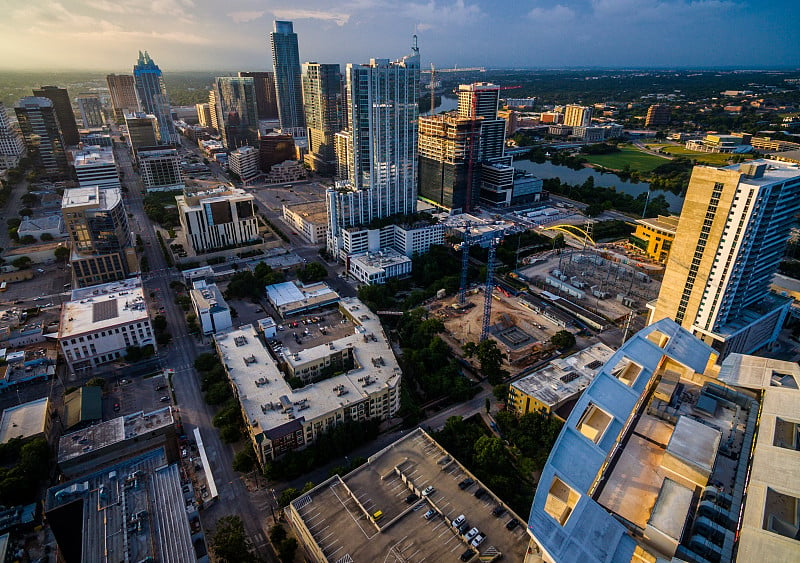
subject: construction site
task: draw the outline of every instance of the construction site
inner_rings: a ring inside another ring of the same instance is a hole
[[[663,266],[633,256],[620,244],[597,245],[591,238],[590,231],[573,225],[557,225],[546,230],[569,234],[568,246],[526,257],[519,269],[508,274],[508,283],[494,278],[494,248],[500,239],[491,242],[486,284],[468,289],[463,274],[460,294],[454,297],[441,297],[429,305],[432,315],[442,320],[447,332],[444,337],[458,354],[464,344],[494,337],[507,357],[505,368],[514,375],[554,351],[549,339],[563,329],[575,334],[601,333],[609,329],[622,329],[622,339],[643,321],[639,315],[646,311],[646,303],[657,298]]]

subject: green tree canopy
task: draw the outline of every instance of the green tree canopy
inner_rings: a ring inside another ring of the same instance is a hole
[[[323,280],[328,276],[328,272],[323,265],[317,262],[310,262],[302,268],[298,270],[298,278],[303,284],[317,282]]]
[[[552,344],[558,348],[563,349],[569,349],[573,347],[576,343],[575,336],[571,332],[564,330],[560,330],[553,335],[550,340]]]
[[[229,515],[221,518],[217,521],[215,529],[209,543],[216,560],[228,563],[248,563],[254,560],[251,542],[245,531],[243,522],[239,516]]]

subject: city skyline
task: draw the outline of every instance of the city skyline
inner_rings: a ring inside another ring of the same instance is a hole
[[[60,2],[32,1],[8,11],[0,28],[7,39],[3,70],[84,69],[114,71],[125,70],[130,51],[150,50],[165,69],[178,70],[253,68],[271,70],[270,57],[264,45],[274,19],[292,20],[300,40],[300,60],[345,63],[402,50],[415,31],[429,60],[438,66],[469,66],[542,68],[595,67],[615,68],[790,67],[800,66],[800,53],[796,49],[799,17],[788,0],[768,3],[730,0],[561,0],[555,4],[534,1],[509,7],[496,6],[485,0],[430,1],[396,5],[379,0],[333,3],[306,1],[294,5],[237,0],[227,3],[223,14],[208,0],[168,0],[149,7],[130,0],[64,0]]]

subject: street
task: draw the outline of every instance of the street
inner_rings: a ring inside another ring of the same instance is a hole
[[[201,513],[205,530],[210,531],[219,517],[235,513],[241,517],[258,555],[269,561],[276,561],[266,539],[267,519],[270,513],[267,492],[250,493],[238,473],[232,470],[234,447],[222,443],[211,421],[215,411],[205,403],[193,365],[198,354],[211,349],[199,345],[198,340],[188,333],[183,310],[174,302],[169,284],[174,280],[183,280],[177,270],[168,267],[156,238],[154,228],[144,212],[142,201],[142,184],[138,174],[134,173],[130,155],[126,148],[115,145],[115,156],[120,169],[124,172],[125,184],[128,189],[126,205],[133,218],[133,228],[144,240],[144,254],[148,260],[151,270],[142,276],[146,291],[160,294],[172,341],[166,348],[158,350],[162,367],[175,370],[172,381],[177,401],[177,410],[187,436],[195,427],[200,430],[214,478],[219,491],[219,500]]]

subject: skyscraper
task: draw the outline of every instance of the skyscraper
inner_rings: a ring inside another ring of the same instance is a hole
[[[369,64],[347,66],[347,118],[349,134],[348,190],[329,190],[327,196],[329,216],[329,248],[336,253],[341,246],[339,238],[342,229],[398,214],[411,214],[416,212],[417,187],[417,147],[420,64],[419,50],[414,43],[413,54],[392,62],[387,59],[371,59]]]
[[[305,115],[308,132],[308,152],[305,156],[305,161],[313,170],[323,174],[334,174],[335,168],[334,135],[343,129],[342,78],[339,64],[321,64],[312,62],[303,64],[303,79],[302,84]]]
[[[757,160],[745,164],[716,168],[697,165],[693,171],[671,249],[658,299],[650,308],[650,323],[666,317],[671,318],[720,352],[720,361],[731,353],[751,353],[775,341],[792,301],[769,292],[769,286],[782,258],[790,229],[800,208],[800,171],[793,165],[770,160]]]
[[[53,86],[45,86],[33,90],[34,96],[47,98],[53,103],[53,107],[57,117],[65,145],[67,146],[79,144],[80,138],[75,117],[69,95],[66,89]]]
[[[212,127],[211,109],[209,103],[205,103],[200,103],[195,105],[196,110],[198,118],[198,122],[201,127]]]
[[[278,118],[278,108],[275,87],[275,75],[271,72],[238,72],[239,77],[253,77],[255,90],[257,110],[259,120],[274,120]]]
[[[564,125],[574,127],[584,127],[590,125],[593,111],[591,107],[582,106],[574,104],[566,105],[564,117]]]
[[[270,33],[270,38],[275,76],[275,85],[278,107],[278,114],[282,132],[300,136],[305,135],[305,120],[303,112],[303,105],[301,81],[301,69],[299,57],[297,34],[293,32],[293,24],[289,21],[274,21],[274,31]]]
[[[0,101],[0,170],[5,170],[16,166],[25,149],[24,141],[17,131],[11,125],[4,104]]]
[[[119,123],[123,123],[125,113],[132,113],[140,110],[137,98],[134,77],[130,75],[123,75],[109,74],[106,78],[110,94],[115,120]]]
[[[671,109],[669,105],[665,104],[653,104],[648,109],[645,122],[645,127],[658,126],[668,125],[671,117]]]
[[[102,106],[99,97],[95,94],[80,94],[76,99],[82,119],[82,126],[85,128],[102,127],[105,121],[103,115]]]
[[[124,120],[128,133],[128,142],[130,147],[134,152],[143,147],[153,147],[159,143],[157,120],[155,116],[141,112],[125,113]]]
[[[214,97],[218,119],[219,130],[226,148],[232,149],[249,144],[255,144],[258,138],[258,123],[254,79],[250,77],[216,77],[214,85]]]
[[[47,175],[54,179],[63,179],[69,176],[67,160],[63,138],[54,106],[50,99],[43,97],[24,97],[15,104],[15,110],[24,141],[30,157],[43,167]]]
[[[146,113],[155,115],[158,121],[160,144],[179,144],[179,138],[172,119],[169,101],[161,70],[145,50],[144,54],[140,51],[137,64],[133,68],[133,72],[138,100],[142,111]]]
[[[478,149],[480,142],[480,119],[475,119],[446,114],[419,117],[419,196],[430,203],[457,212],[471,211],[477,205],[480,170],[478,160]]]

